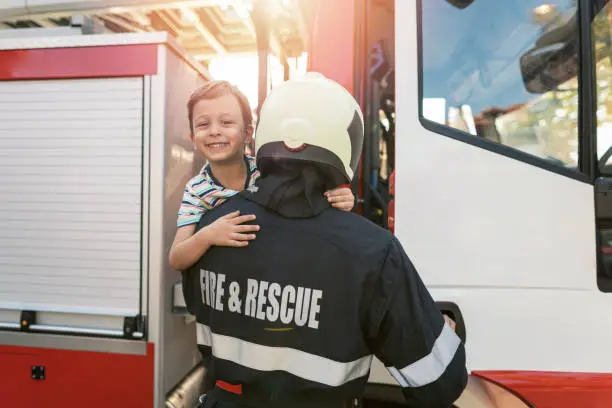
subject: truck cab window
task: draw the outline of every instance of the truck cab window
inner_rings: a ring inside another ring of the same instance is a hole
[[[458,131],[521,151],[564,167],[578,167],[578,91],[579,44],[577,6],[575,0],[524,0],[508,1],[486,0],[475,1],[465,8],[456,8],[446,0],[422,0],[422,85],[423,93],[422,116],[425,120],[438,123]]]

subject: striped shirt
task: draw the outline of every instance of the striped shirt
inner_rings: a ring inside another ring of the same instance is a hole
[[[180,208],[178,214],[177,227],[181,227],[192,224],[197,224],[203,215],[228,199],[238,193],[238,191],[224,187],[213,175],[209,164],[206,164],[197,175],[188,181],[185,188]],[[254,184],[259,177],[260,173],[257,169],[255,158],[251,156],[245,155],[244,159],[247,166],[247,175],[245,185],[245,189]]]

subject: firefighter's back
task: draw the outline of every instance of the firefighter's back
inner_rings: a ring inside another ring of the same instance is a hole
[[[360,394],[366,381],[372,357],[362,331],[365,325],[367,298],[375,292],[387,248],[393,237],[390,233],[358,215],[328,208],[313,218],[286,219],[240,196],[227,202],[206,216],[201,223],[206,224],[237,209],[243,214],[256,214],[256,224],[261,226],[256,239],[244,248],[213,247],[198,265],[202,304],[211,333],[215,378],[230,384],[242,384],[243,392],[268,400],[302,397],[312,400],[318,398],[340,400]]]

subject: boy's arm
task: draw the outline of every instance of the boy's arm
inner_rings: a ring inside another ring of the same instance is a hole
[[[208,225],[195,232],[197,224],[194,223],[178,228],[175,237],[169,256],[170,266],[174,269],[179,271],[184,270],[191,266],[201,258],[213,245],[222,246],[242,247],[248,245],[249,240],[255,239],[255,235],[249,233],[259,231],[259,225],[240,225],[246,222],[255,220],[255,215],[246,215],[240,216],[239,211],[235,211],[220,218]]]
[[[194,234],[197,224],[192,224],[178,228],[169,255],[169,261],[172,268],[178,271],[184,270],[192,265],[213,245],[208,226],[203,228]]]
[[[198,233],[194,235],[198,223],[206,211],[201,202],[201,199],[193,187],[194,182],[201,184],[201,180],[196,176],[186,184],[178,214],[177,229],[173,243],[169,253],[169,262],[171,267],[176,270],[183,270],[194,264],[210,247],[212,244],[207,232],[203,232],[206,228],[201,229]]]

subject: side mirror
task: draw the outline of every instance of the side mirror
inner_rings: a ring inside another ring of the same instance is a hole
[[[555,89],[561,84],[577,76],[579,67],[579,46],[578,27],[576,23],[576,15],[567,23],[544,34],[539,38],[534,47],[520,57],[520,69],[526,90],[531,93],[544,93]]]
[[[474,0],[448,0],[446,1],[455,7],[460,9],[464,9],[472,4]]]

